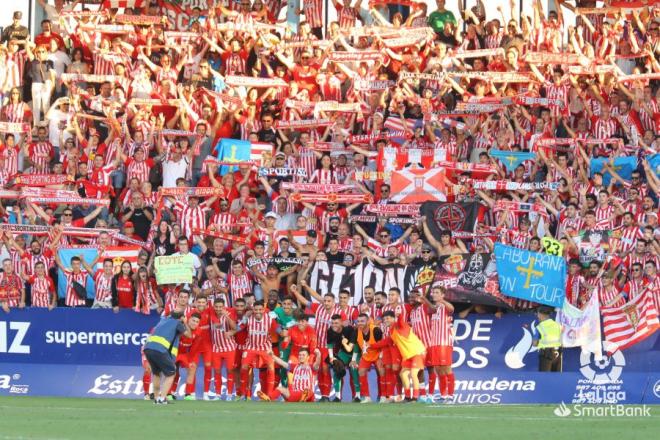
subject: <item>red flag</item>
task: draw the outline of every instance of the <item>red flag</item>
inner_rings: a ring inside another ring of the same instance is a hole
[[[422,169],[393,171],[391,179],[391,188],[392,200],[398,203],[419,203],[427,201],[446,201],[446,194],[444,170],[439,168],[428,170]]]
[[[621,307],[605,308],[601,309],[605,339],[622,350],[635,344],[650,336],[660,327],[660,323],[658,319],[658,312],[653,299],[650,289],[646,288],[643,292]]]

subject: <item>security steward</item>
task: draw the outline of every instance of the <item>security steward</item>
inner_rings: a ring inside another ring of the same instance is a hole
[[[552,308],[545,306],[541,306],[537,311],[537,317],[539,321],[535,329],[533,337],[533,345],[538,347],[539,357],[539,372],[562,372],[562,366],[561,329],[561,327],[551,316],[553,312]]]
[[[179,339],[182,334],[188,337],[193,338],[192,332],[198,327],[201,317],[198,313],[193,313],[186,323],[183,317],[183,313],[179,311],[174,311],[167,317],[162,318],[154,329],[152,334],[148,337],[144,347],[144,354],[151,368],[153,376],[152,382],[155,399],[154,404],[168,404],[166,396],[172,385],[176,370],[175,361],[178,351]]]

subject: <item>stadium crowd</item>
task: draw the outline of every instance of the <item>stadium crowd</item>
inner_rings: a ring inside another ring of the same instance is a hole
[[[199,322],[193,338],[182,337],[176,364],[187,372],[186,394],[193,398],[196,366],[204,367],[204,399],[209,399],[214,374],[217,386],[225,365],[228,398],[246,396],[252,368],[260,370],[263,400],[311,401],[316,372],[323,401],[338,395],[343,375],[349,370],[354,399],[370,402],[366,372],[377,369],[380,401],[424,399],[439,386],[442,397],[453,395],[451,315],[507,311],[500,307],[447,301],[445,288],[390,286],[385,292],[366,287],[356,302],[351,290],[317,291],[309,276],[317,262],[353,267],[366,260],[378,265],[436,265],[447,256],[492,252],[496,241],[538,253],[556,248],[569,264],[566,300],[581,308],[595,295],[602,307],[620,306],[644,292],[660,295],[660,227],[658,223],[660,179],[658,87],[660,5],[650,2],[553,1],[549,13],[540,1],[513,2],[490,17],[481,1],[469,9],[447,10],[444,0],[436,0],[436,10],[411,0],[332,0],[338,20],[325,23],[322,0],[302,0],[293,15],[301,16],[294,31],[282,17],[288,7],[277,1],[229,1],[207,9],[180,10],[175,2],[138,0],[92,2],[39,0],[48,17],[32,39],[19,11],[3,29],[0,50],[0,230],[2,261],[0,300],[4,312],[23,307],[83,307],[125,309],[167,315],[176,310]],[[458,234],[450,228],[434,232],[418,209],[422,201],[480,204],[477,225]],[[192,283],[158,285],[154,261],[163,256],[185,256],[192,261]],[[90,262],[81,254],[62,262],[59,249],[96,248],[98,258]],[[409,187],[393,182],[396,172],[417,172]],[[115,256],[123,248],[140,248],[131,260]],[[445,169],[439,180],[419,171]],[[88,300],[85,288],[93,278],[95,296]]]

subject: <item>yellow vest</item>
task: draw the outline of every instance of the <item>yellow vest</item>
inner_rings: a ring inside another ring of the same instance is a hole
[[[365,361],[369,362],[373,362],[377,360],[379,355],[379,350],[370,347],[376,342],[373,333],[374,325],[371,321],[369,324],[369,337],[367,343],[370,345],[367,351],[362,353],[362,357]],[[364,337],[363,332],[359,329],[357,329],[357,340],[358,346],[362,349],[364,345]]]
[[[403,360],[407,360],[417,355],[421,355],[425,353],[425,347],[418,337],[414,333],[411,328],[407,337],[398,332],[398,330],[394,328],[391,333],[391,337],[401,354]]]
[[[556,348],[561,347],[561,326],[557,322],[552,319],[547,319],[543,321],[536,326],[537,331],[539,332],[540,338],[538,345],[538,349],[549,348]]]

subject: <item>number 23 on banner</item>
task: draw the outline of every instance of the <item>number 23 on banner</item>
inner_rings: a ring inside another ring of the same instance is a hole
[[[547,254],[555,256],[563,256],[563,251],[564,245],[560,242],[554,239],[547,237],[542,237],[542,244],[544,249]]]

